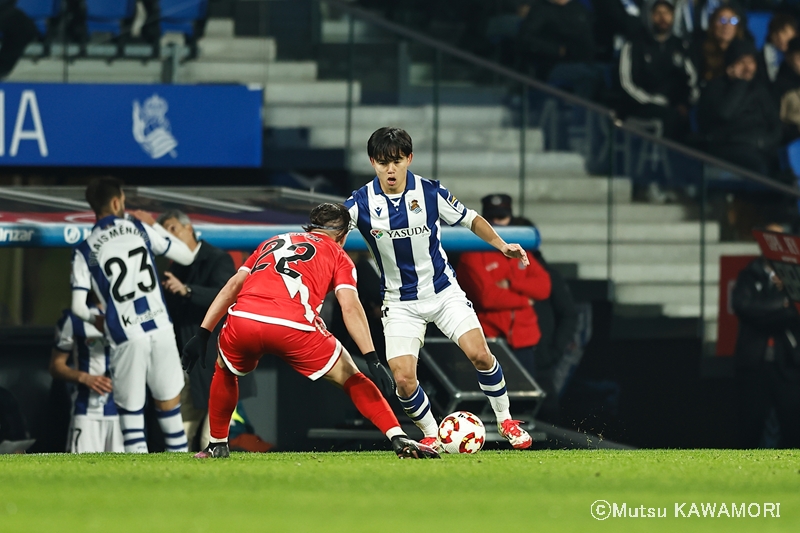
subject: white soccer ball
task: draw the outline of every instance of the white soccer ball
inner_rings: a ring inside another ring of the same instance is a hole
[[[476,453],[482,449],[486,436],[485,428],[481,420],[475,415],[466,411],[457,411],[445,417],[439,426],[438,437],[442,450],[449,454],[457,454],[461,453],[472,454]]]

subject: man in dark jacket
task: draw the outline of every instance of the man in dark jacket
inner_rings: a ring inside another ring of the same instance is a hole
[[[236,272],[230,255],[206,242],[197,240],[191,221],[186,214],[178,210],[171,210],[162,214],[158,220],[162,226],[186,244],[196,254],[195,259],[188,267],[173,263],[167,269],[162,283],[169,313],[172,319],[178,345],[181,350],[194,335],[203,319],[208,308],[220,290]],[[211,379],[213,375],[216,356],[216,341],[208,343],[208,352],[206,356],[206,368],[197,365],[190,374],[188,390],[184,390],[182,404],[186,412],[184,418],[191,431],[187,431],[187,437],[191,445],[193,439],[192,435],[198,431],[206,415]]]
[[[0,0],[0,30],[2,47],[0,51],[0,79],[4,79],[9,75],[31,41],[35,39],[38,32],[34,23],[26,14],[16,7],[16,0]]]
[[[689,132],[689,108],[698,100],[697,75],[683,42],[672,34],[674,8],[671,0],[658,0],[652,5],[651,18],[652,33],[643,32],[639,38],[626,42],[622,49],[619,64],[619,79],[625,96],[622,110],[624,114],[642,118],[657,119],[662,122],[664,137],[680,140]]]
[[[519,34],[521,54],[534,68],[536,77],[570,91],[586,99],[592,100],[596,95],[600,79],[597,71],[592,64],[595,53],[591,16],[584,6],[577,0],[532,0],[530,10],[522,23]]]
[[[739,445],[743,448],[754,448],[759,446],[770,408],[774,409],[780,425],[781,445],[794,448],[800,447],[800,339],[800,318],[794,306],[787,298],[780,280],[766,260],[762,257],[755,260],[739,274],[732,295],[733,308],[739,320],[739,329],[735,352],[736,378],[739,418]]]
[[[769,176],[776,173],[777,161],[777,149],[781,139],[781,125],[777,107],[768,88],[756,75],[757,70],[756,49],[750,41],[734,40],[725,52],[726,75],[710,81],[702,94],[698,112],[701,132],[707,144],[707,150],[710,154],[756,172]]]

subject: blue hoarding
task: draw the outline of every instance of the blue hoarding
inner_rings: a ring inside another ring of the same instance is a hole
[[[0,87],[0,165],[29,166],[168,167],[261,167],[262,139],[262,90],[239,85],[147,85],[3,83]]]
[[[0,248],[11,247],[71,247],[85,239],[91,231],[92,224],[40,223],[32,222],[0,223]],[[287,232],[302,232],[302,227],[291,225],[228,225],[196,223],[194,227],[199,237],[221,248],[229,250],[253,250],[263,241],[276,235]],[[493,248],[468,230],[460,227],[443,227],[442,232],[442,243],[447,251],[456,252],[479,250],[492,250]],[[496,227],[498,233],[508,242],[518,243],[528,250],[538,249],[540,242],[539,231],[532,227]],[[348,237],[345,249],[352,251],[367,251],[366,243],[357,231],[351,231]]]

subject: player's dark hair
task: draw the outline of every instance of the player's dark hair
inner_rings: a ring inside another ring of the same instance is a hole
[[[367,145],[367,149],[369,157],[382,164],[401,159],[406,158],[412,154],[413,148],[411,137],[406,131],[400,128],[392,127],[384,127],[375,131],[370,137]]]
[[[336,203],[324,203],[313,208],[309,215],[310,223],[304,226],[303,229],[308,232],[318,229],[332,231],[336,231],[335,238],[337,241],[342,239],[348,233],[351,220],[350,214],[346,207],[342,204]]]
[[[113,198],[122,197],[122,181],[117,178],[110,176],[99,176],[91,179],[85,191],[85,198],[96,215],[100,215],[108,206]]]

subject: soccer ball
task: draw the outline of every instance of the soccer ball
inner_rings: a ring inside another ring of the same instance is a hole
[[[445,417],[439,426],[438,437],[442,449],[445,453],[454,454],[462,453],[473,454],[481,450],[485,441],[486,433],[484,425],[476,415],[466,411],[457,411]]]

